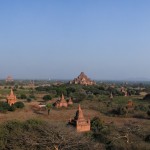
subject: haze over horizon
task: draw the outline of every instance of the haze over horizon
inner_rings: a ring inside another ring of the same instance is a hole
[[[149,61],[150,51],[150,28],[150,1],[146,0],[128,0],[124,1],[116,0],[112,1],[86,0],[78,0],[74,1],[64,0],[51,1],[47,0],[29,0],[25,1],[21,0],[8,0],[6,1],[0,1],[0,78],[5,78],[9,75],[19,79],[46,79],[50,78],[55,79],[72,79],[80,74],[81,71],[85,72],[90,79],[111,80],[142,79],[150,79]]]

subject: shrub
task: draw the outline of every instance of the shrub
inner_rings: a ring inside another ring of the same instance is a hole
[[[27,102],[31,102],[33,100],[31,98],[27,98]]]
[[[91,128],[93,132],[100,132],[103,127],[103,123],[100,119],[99,117],[94,117],[91,121]]]
[[[150,143],[150,134],[145,137],[145,141]]]
[[[113,108],[110,112],[111,114],[120,115],[126,115],[128,113],[128,109],[127,108],[123,106],[119,106],[118,108],[114,109]]]
[[[150,109],[148,112],[147,110],[147,115],[150,116]]]
[[[28,97],[24,94],[21,94],[20,97],[20,99],[26,99]]]
[[[145,113],[140,112],[134,115],[132,116],[135,118],[144,119],[145,117]]]
[[[32,99],[36,99],[35,95],[29,95],[29,98]]]
[[[9,110],[10,106],[8,103],[4,102],[0,102],[0,111],[4,112],[8,110]]]
[[[150,94],[149,94],[145,95],[146,96],[142,99],[145,100],[150,100]]]
[[[53,98],[49,95],[45,95],[44,97],[43,95],[43,100],[47,101],[52,99]]]
[[[16,106],[14,105],[13,105],[9,107],[8,111],[15,111],[16,110]]]
[[[147,107],[142,104],[140,104],[134,107],[136,108],[133,109],[143,111],[147,111]]]
[[[110,132],[109,127],[105,125],[103,121],[98,117],[94,117],[91,121],[91,128],[93,132],[93,137],[97,140],[101,141],[102,142],[106,142],[107,140],[107,136]]]
[[[23,102],[17,102],[13,105],[17,108],[23,108],[25,106]]]

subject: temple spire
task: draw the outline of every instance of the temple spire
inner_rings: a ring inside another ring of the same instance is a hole
[[[83,113],[81,107],[79,103],[77,114],[76,112],[76,119],[79,120],[84,119]]]
[[[64,96],[62,92],[62,96],[61,99],[64,100]]]
[[[11,89],[10,95],[14,95],[12,88]]]

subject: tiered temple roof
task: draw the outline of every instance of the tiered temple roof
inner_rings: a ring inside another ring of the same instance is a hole
[[[6,79],[6,82],[13,82],[13,80],[12,76],[8,76]]]
[[[95,85],[96,83],[89,78],[83,73],[85,72],[81,72],[79,76],[78,77],[71,81],[70,80],[70,84],[74,84],[87,85]]]

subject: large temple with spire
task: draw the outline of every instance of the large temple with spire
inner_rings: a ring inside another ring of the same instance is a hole
[[[70,119],[69,124],[70,124],[76,127],[77,131],[77,132],[81,132],[90,131],[90,119],[87,120],[85,119],[81,108],[79,104],[78,109],[74,118],[75,119]]]
[[[81,72],[79,76],[78,77],[71,81],[70,80],[70,84],[74,84],[87,85],[95,85],[96,83],[86,76],[84,72]]]
[[[14,94],[12,88],[9,96],[8,94],[6,100],[7,98],[7,102],[10,106],[17,102],[16,96]]]
[[[14,81],[12,76],[8,76],[6,79],[6,82],[13,82]]]

